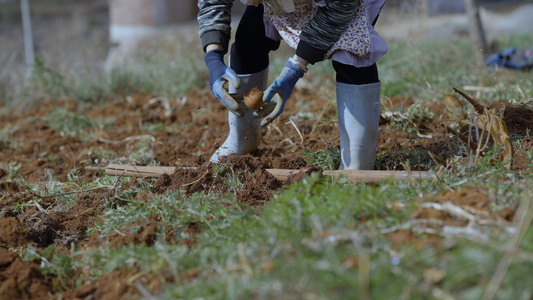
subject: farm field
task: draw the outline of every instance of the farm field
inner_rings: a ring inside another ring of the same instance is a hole
[[[466,37],[456,37],[452,40],[395,41],[379,66],[383,85],[381,118],[375,169],[382,171],[429,172],[428,179],[386,180],[376,185],[319,175],[322,170],[337,169],[339,142],[332,68],[326,64],[312,66],[295,90],[279,120],[263,128],[260,148],[246,156],[231,156],[217,164],[210,164],[208,159],[228,134],[227,111],[212,95],[207,84],[207,75],[192,25],[186,32],[167,33],[140,46],[133,63],[108,73],[80,74],[43,59],[23,89],[16,90],[2,84],[0,107],[0,299],[526,299],[533,298],[533,243],[532,218],[533,116],[531,71],[495,70],[490,72],[469,55],[471,47]],[[105,174],[109,164],[176,167],[176,172],[156,178]],[[533,44],[531,35],[500,36],[499,46]],[[271,79],[280,71],[290,49],[283,48],[271,58]],[[300,170],[285,181],[273,176],[268,169]],[[487,109],[477,112],[467,98]],[[488,129],[479,124],[488,119]]]

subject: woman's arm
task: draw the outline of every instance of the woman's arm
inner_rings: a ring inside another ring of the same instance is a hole
[[[360,5],[360,1],[344,0],[329,0],[325,2],[325,6],[319,8],[316,14],[305,27],[300,36],[300,42],[296,51],[296,55],[313,64],[324,59],[324,56],[328,49],[336,43],[341,35],[348,27],[350,22],[355,17]]]
[[[231,34],[231,29],[230,25],[231,21],[231,10],[234,0],[199,0],[198,5],[199,11],[198,15],[199,29],[199,35],[202,42],[202,46],[205,52],[207,44],[221,44],[225,52],[227,52],[228,47]]]

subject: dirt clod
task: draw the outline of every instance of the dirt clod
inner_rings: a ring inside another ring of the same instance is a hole
[[[51,244],[56,237],[60,227],[59,223],[54,219],[50,217],[47,213],[41,212],[37,212],[27,216],[22,220],[32,240],[40,246],[45,247]]]

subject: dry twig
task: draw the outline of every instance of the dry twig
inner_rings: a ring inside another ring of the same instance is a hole
[[[303,146],[304,142],[304,139],[302,134],[301,133],[301,132],[297,126],[291,118],[290,120],[288,123],[289,123],[294,127],[298,134],[301,140],[300,145],[301,146]]]
[[[462,91],[454,87],[453,86],[454,91],[458,93],[465,98],[468,102],[472,104],[476,112],[482,114],[485,108],[485,106],[484,106],[472,98]]]

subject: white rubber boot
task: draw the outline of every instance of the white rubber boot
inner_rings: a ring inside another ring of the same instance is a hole
[[[362,85],[347,84],[336,82],[337,103],[338,119],[340,138],[341,160],[340,170],[371,170],[374,168],[375,156],[379,127],[379,118],[381,107],[380,94],[381,82]]]
[[[210,162],[215,163],[219,162],[220,158],[234,153],[241,155],[249,153],[254,150],[259,146],[261,139],[261,119],[253,116],[253,111],[246,106],[243,102],[242,96],[236,100],[239,104],[245,113],[243,117],[238,117],[228,111],[229,134],[225,141],[210,158]],[[250,89],[257,87],[264,91],[268,83],[268,68],[258,73],[239,75],[241,83],[239,89],[233,89],[230,84],[229,91],[230,94],[236,93],[243,94]]]

